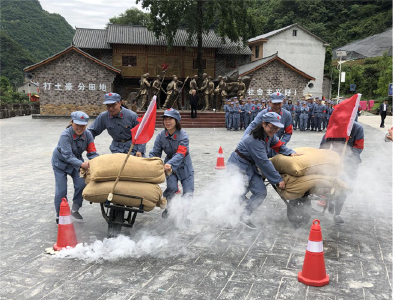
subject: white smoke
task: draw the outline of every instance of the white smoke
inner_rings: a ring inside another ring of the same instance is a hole
[[[170,212],[168,220],[162,220],[162,222],[171,222],[175,225],[173,230],[168,231],[160,235],[154,232],[143,231],[136,234],[132,238],[124,235],[120,235],[115,238],[104,238],[103,241],[97,240],[91,243],[81,243],[72,248],[63,249],[55,256],[61,258],[74,258],[83,260],[88,262],[105,260],[112,261],[128,258],[138,258],[143,256],[162,257],[174,256],[188,253],[186,247],[176,241],[177,233],[191,231],[194,235],[203,230],[204,226],[197,226],[201,222],[207,222],[212,226],[216,226],[223,229],[229,226],[235,226],[243,209],[239,201],[245,190],[245,177],[238,172],[217,171],[217,179],[209,184],[200,194],[196,195],[191,199],[186,196],[177,195],[170,201]],[[186,218],[191,222],[188,227],[185,222]]]

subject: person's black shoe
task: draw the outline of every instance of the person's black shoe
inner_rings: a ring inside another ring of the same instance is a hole
[[[76,211],[72,211],[71,214],[76,220],[83,220],[83,218],[80,214],[80,213]]]
[[[242,216],[239,221],[241,223],[250,229],[253,229],[254,230],[258,228],[249,220],[250,219]]]
[[[343,224],[344,222],[344,221],[341,217],[340,215],[334,215],[333,218],[333,222],[334,220],[335,224]]]
[[[162,214],[162,218],[167,219],[169,217],[169,213],[168,209],[165,209]]]
[[[60,223],[59,222],[59,217],[56,217],[56,224]]]

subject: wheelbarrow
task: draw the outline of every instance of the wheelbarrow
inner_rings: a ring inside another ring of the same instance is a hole
[[[136,217],[138,213],[144,213],[143,204],[143,198],[135,196],[112,193],[114,195],[136,199],[140,200],[140,204],[138,207],[134,207],[122,205],[115,204],[107,200],[106,202],[100,203],[102,215],[108,224],[108,232],[107,234],[108,238],[115,237],[119,235],[121,231],[122,227],[128,227],[132,228],[135,222]],[[125,219],[126,212],[129,213]]]

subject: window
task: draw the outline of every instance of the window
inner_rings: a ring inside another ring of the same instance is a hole
[[[123,56],[122,59],[122,66],[137,66],[137,60],[136,56]]]
[[[255,58],[259,58],[259,46],[255,46]]]
[[[198,69],[198,66],[197,59],[194,58],[193,61],[193,69]],[[206,69],[206,59],[202,59],[202,65],[203,69]]]
[[[233,69],[237,67],[237,61],[235,57],[230,57],[226,58],[226,68],[230,68]]]
[[[293,30],[292,36],[293,35],[295,38],[297,35],[297,30]]]

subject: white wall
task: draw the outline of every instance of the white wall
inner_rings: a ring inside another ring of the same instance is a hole
[[[278,56],[290,64],[307,74],[315,78],[317,80],[309,82],[314,84],[314,88],[306,88],[303,90],[303,94],[310,93],[315,97],[322,97],[323,78],[325,53],[325,47],[323,46],[323,42],[317,39],[300,28],[295,26],[272,37],[269,37],[267,42],[263,43],[263,57],[270,56],[278,51]],[[297,30],[297,37],[292,36],[293,30]]]

